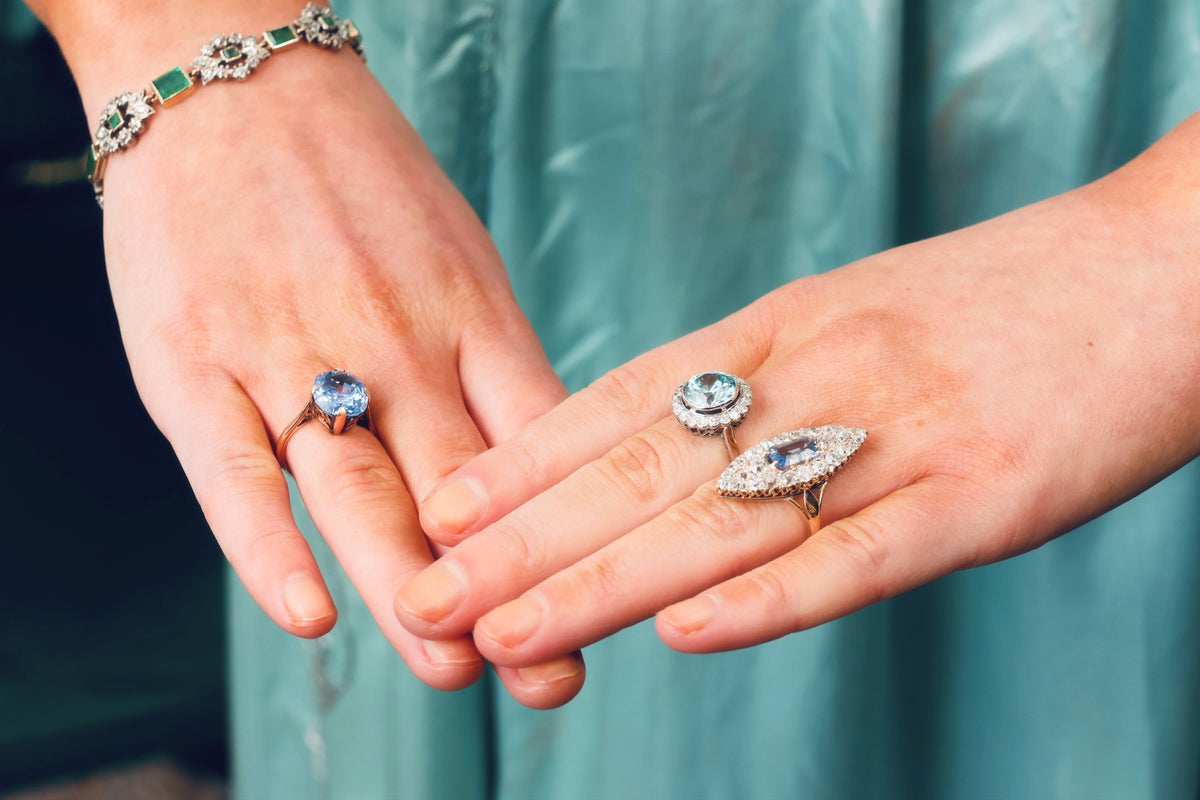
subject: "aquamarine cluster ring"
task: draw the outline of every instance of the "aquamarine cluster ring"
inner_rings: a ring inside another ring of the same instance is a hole
[[[298,429],[309,422],[317,421],[332,434],[339,435],[351,427],[359,425],[371,430],[369,394],[364,383],[354,375],[344,370],[330,370],[317,375],[312,384],[309,402],[293,421],[282,431],[275,444],[275,455],[282,468],[287,469],[285,451],[287,443]]]
[[[867,433],[864,429],[835,425],[825,425],[788,431],[759,442],[734,459],[719,477],[716,487],[717,494],[725,497],[744,500],[767,499],[787,499],[799,508],[810,522],[810,531],[814,534],[820,525],[821,504],[826,483],[864,443]]]
[[[672,409],[677,420],[692,433],[705,436],[722,436],[730,457],[736,457],[738,450],[732,431],[745,419],[752,401],[752,393],[748,384],[737,376],[724,372],[712,370],[695,374],[676,389],[673,396]]]

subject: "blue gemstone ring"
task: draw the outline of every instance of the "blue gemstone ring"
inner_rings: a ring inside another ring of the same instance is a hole
[[[298,429],[309,422],[318,421],[332,434],[338,435],[357,424],[371,430],[369,395],[364,383],[351,373],[343,370],[330,370],[317,375],[312,384],[310,400],[296,418],[282,431],[275,444],[275,455],[281,466],[286,469],[285,449],[289,440]]]
[[[812,532],[819,527],[820,506],[826,482],[864,443],[867,433],[864,429],[832,425],[789,431],[759,442],[734,459],[718,479],[716,490],[720,496],[738,499],[788,499],[799,508],[812,523]]]
[[[733,438],[733,429],[744,420],[752,401],[752,393],[748,384],[739,377],[720,371],[708,371],[694,375],[676,389],[673,398],[672,407],[675,418],[692,433],[705,436],[723,436],[731,458],[735,457],[738,451],[736,443]]]

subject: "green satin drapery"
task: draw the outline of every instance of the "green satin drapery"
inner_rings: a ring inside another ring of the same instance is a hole
[[[1195,2],[1092,0],[795,0],[679,0],[592,2],[446,0],[381,4],[360,1],[337,6],[363,28],[372,66],[487,223],[553,363],[572,388],[655,344],[720,318],[777,285],[910,240],[957,228],[1079,185],[1120,165],[1200,105],[1200,7]],[[1196,797],[1200,784],[1200,471],[1194,463],[1111,514],[1029,555],[945,579],[827,626],[749,650],[700,658],[672,653],[642,624],[588,649],[588,687],[567,708],[542,713],[520,708],[489,682],[450,696],[419,687],[382,638],[319,541],[313,540],[343,613],[336,632],[314,645],[278,633],[237,587],[231,589],[236,778],[243,798],[727,798]]]

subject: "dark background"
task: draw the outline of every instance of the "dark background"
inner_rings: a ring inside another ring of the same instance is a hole
[[[100,215],[83,175],[82,157],[90,136],[71,78],[51,38],[29,26],[15,35],[10,26],[0,62],[0,103],[7,121],[0,129],[3,265],[2,329],[6,453],[3,462],[0,519],[4,579],[0,581],[0,792],[153,756],[166,756],[202,773],[224,774],[226,722],[222,560],[166,440],[153,427],[136,394],[122,348],[104,272]],[[15,3],[0,0],[0,20],[22,14]]]

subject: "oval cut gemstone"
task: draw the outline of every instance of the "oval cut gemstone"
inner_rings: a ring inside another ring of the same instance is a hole
[[[778,470],[785,470],[795,465],[809,462],[818,453],[815,444],[808,436],[801,436],[771,447],[767,450],[767,458]]]
[[[684,384],[681,394],[683,401],[690,407],[701,412],[715,412],[727,408],[737,400],[739,392],[737,381],[733,376],[723,372],[714,371],[694,375]]]
[[[320,374],[314,380],[312,391],[312,398],[317,407],[324,413],[334,417],[343,409],[349,418],[356,418],[366,412],[368,404],[368,395],[365,385],[351,373],[339,370],[332,370]]]

